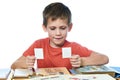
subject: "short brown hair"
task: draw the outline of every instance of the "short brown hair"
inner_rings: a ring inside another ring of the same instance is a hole
[[[68,23],[68,26],[71,22],[71,12],[69,8],[65,5],[64,4],[59,2],[54,2],[56,3],[52,3],[45,7],[45,8],[43,12],[43,25],[47,26],[47,22],[50,17],[52,20],[55,20],[59,18],[63,19],[67,19]]]

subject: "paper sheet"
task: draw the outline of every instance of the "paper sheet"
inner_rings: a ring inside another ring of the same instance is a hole
[[[35,56],[37,59],[44,59],[43,50],[42,48],[34,48]]]
[[[62,58],[70,58],[71,56],[71,47],[65,47],[67,48],[62,48]]]

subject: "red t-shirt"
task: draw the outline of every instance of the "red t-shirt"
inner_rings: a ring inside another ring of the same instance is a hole
[[[58,48],[54,48],[50,46],[49,42],[49,38],[43,38],[45,39],[40,39],[35,41],[23,54],[25,56],[29,56],[27,55],[31,56],[29,55],[34,55],[34,48],[43,48],[44,58],[45,59],[38,59],[37,62],[37,67],[39,68],[54,67],[66,67],[67,69],[71,69],[72,67],[70,63],[70,62],[69,58],[62,58],[62,48],[65,47],[71,47],[72,56],[74,54],[80,55],[81,57],[85,57],[90,56],[90,55],[92,51],[92,50],[87,49],[87,48],[82,46],[79,44],[74,42],[70,42],[66,40],[63,46],[64,47]]]

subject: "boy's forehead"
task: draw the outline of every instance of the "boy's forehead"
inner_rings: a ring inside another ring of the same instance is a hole
[[[57,18],[59,19],[51,20],[53,19],[48,19],[47,24],[47,26],[68,26],[68,23],[66,19],[65,19]]]
[[[55,19],[51,17],[50,19],[49,17],[47,21],[49,22],[58,21],[56,20],[62,21],[68,23],[68,20],[66,19],[61,18],[57,18]]]

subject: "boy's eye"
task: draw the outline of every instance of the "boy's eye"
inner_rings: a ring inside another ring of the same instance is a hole
[[[61,27],[62,30],[65,30],[67,28],[65,27]]]
[[[58,29],[64,30],[67,28],[63,26]],[[55,30],[57,28],[55,27],[50,27],[50,30]]]
[[[49,28],[52,30],[53,30],[57,29],[54,27]]]

